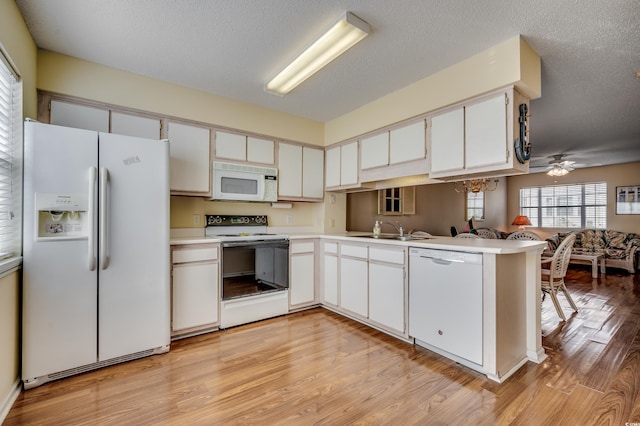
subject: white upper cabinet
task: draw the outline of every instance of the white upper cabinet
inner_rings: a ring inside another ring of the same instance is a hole
[[[208,128],[169,122],[166,133],[170,143],[170,186],[172,193],[196,193],[204,195],[210,194],[210,132]]]
[[[384,132],[384,133],[361,139],[360,143],[361,145],[361,170],[377,167],[386,166],[389,164],[389,132]]]
[[[518,112],[520,104],[528,104],[529,100],[511,87],[456,105],[431,116],[430,137],[430,177],[435,178],[471,175],[480,176],[494,176],[520,174],[528,172],[528,162],[520,163],[514,154],[514,132],[518,132]]]
[[[284,143],[278,143],[278,168],[279,172],[278,181],[278,198],[282,200],[293,199],[293,200],[300,199],[321,200],[324,195],[324,150],[303,146],[295,145]]]
[[[390,164],[395,164],[409,161],[418,160],[426,158],[426,136],[425,121],[421,120],[415,123],[395,129],[391,130],[389,136],[389,160]]]
[[[267,140],[249,136],[247,139],[247,161],[250,162],[268,164],[272,165],[275,163],[274,148],[275,144],[273,140]]]
[[[302,193],[302,146],[292,145],[291,144],[279,143],[278,148],[278,197],[281,199],[289,197],[301,197]]]
[[[498,96],[470,105],[465,109],[466,153],[466,167],[471,168],[494,164],[503,166],[508,161],[507,154],[508,148],[505,144],[507,137],[507,107],[504,96]]]
[[[161,122],[160,119],[149,118],[140,116],[115,112],[111,112],[111,133],[150,139],[160,139]]]
[[[262,139],[241,134],[232,133],[221,131],[215,131],[215,158],[218,160],[231,160],[274,165],[275,156],[274,151],[275,144],[273,140]]]
[[[215,159],[228,159],[242,161],[246,161],[246,136],[244,135],[237,134],[219,131],[215,131]]]
[[[96,108],[78,104],[52,100],[50,104],[51,109],[50,114],[50,123],[56,125],[96,131],[103,132],[109,132],[109,110]]]
[[[340,184],[343,186],[354,185],[358,184],[358,146],[357,142],[352,142],[341,147],[340,172]]]
[[[325,184],[327,189],[332,190],[339,190],[343,188],[351,188],[359,186],[359,161],[358,157],[359,153],[357,140],[343,145],[336,146],[326,150],[326,156],[325,173],[326,177]]]
[[[464,168],[464,108],[460,107],[432,117],[431,122],[431,148],[430,152],[431,160],[431,174],[450,171],[456,171]]]
[[[303,183],[302,194],[303,198],[322,199],[324,198],[324,150],[307,147],[303,147]]]
[[[326,173],[325,171],[326,178],[325,183],[327,188],[336,188],[340,186],[340,169],[341,149],[340,145],[326,150]]]

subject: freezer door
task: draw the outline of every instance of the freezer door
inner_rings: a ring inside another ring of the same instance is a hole
[[[88,198],[91,191],[90,175],[97,165],[98,155],[97,132],[31,122],[25,122],[24,191],[23,322],[22,378],[26,380],[97,362],[97,271],[90,268],[90,239],[87,234],[96,223],[89,216],[88,207],[95,208],[95,203]],[[49,210],[48,206],[59,205],[60,210],[66,208],[64,203],[80,200],[85,204],[85,212]],[[41,212],[36,212],[36,200],[40,200]],[[80,227],[78,219],[82,214],[86,220]]]
[[[113,134],[99,133],[99,142],[101,187],[99,198],[105,202],[100,206],[99,296],[99,361],[170,345],[169,220],[169,150],[168,141],[150,140]]]

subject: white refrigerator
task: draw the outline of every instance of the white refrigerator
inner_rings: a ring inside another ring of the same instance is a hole
[[[22,378],[26,389],[60,378],[97,368],[169,350],[170,338],[169,189],[169,143],[165,140],[151,140],[26,121],[25,125],[24,176],[23,327]]]

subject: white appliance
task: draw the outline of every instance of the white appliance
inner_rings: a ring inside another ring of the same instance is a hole
[[[213,200],[242,201],[267,202],[277,202],[277,168],[272,168],[262,167],[230,163],[213,162],[213,183]]]
[[[222,242],[222,297],[220,317],[220,328],[225,328],[286,314],[289,308],[288,279],[289,240],[287,235],[267,233],[268,225],[267,216],[244,216],[206,215],[205,236],[219,238]]]
[[[439,353],[445,352],[447,356],[452,357],[461,363],[472,368],[483,364],[483,305],[482,254],[411,247],[409,253],[409,335],[415,338],[415,343]]]
[[[169,230],[169,141],[150,140],[26,121],[25,125],[24,186],[23,338],[22,377],[26,389],[60,378],[97,368],[169,350],[170,337]]]

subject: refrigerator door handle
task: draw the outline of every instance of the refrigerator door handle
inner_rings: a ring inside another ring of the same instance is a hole
[[[95,189],[97,172],[96,167],[89,167],[88,208],[88,256],[88,267],[89,271],[94,271],[96,268],[95,241],[95,231],[94,227],[95,219],[95,213],[94,209],[95,203]]]
[[[100,198],[99,202],[100,206],[99,221],[100,221],[99,228],[100,259],[100,268],[103,270],[107,269],[109,265],[108,239],[107,238],[108,233],[107,224],[107,217],[108,207],[107,203],[108,195],[109,171],[105,168],[100,168]]]

